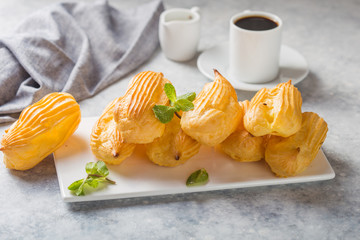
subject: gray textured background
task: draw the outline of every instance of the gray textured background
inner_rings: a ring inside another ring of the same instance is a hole
[[[351,0],[305,1],[241,1],[237,0],[219,1],[174,1],[165,1],[165,7],[190,7],[196,5],[202,9],[202,28],[200,50],[208,48],[228,39],[228,19],[235,13],[246,9],[270,11],[280,16],[284,21],[283,43],[300,51],[308,60],[311,72],[305,80],[297,85],[303,96],[303,110],[317,112],[329,123],[329,131],[323,149],[337,175],[334,180],[312,183],[275,186],[153,197],[83,203],[63,203],[61,199],[53,160],[49,158],[33,169],[25,172],[10,171],[0,166],[1,185],[0,204],[0,239],[21,239],[25,236],[29,239],[78,239],[87,237],[102,239],[254,239],[359,239],[360,233],[360,140],[359,136],[360,104],[360,1]],[[93,98],[80,102],[83,116],[98,116],[110,100],[123,94],[131,77],[138,72],[146,70],[161,71],[169,78],[180,92],[199,91],[208,80],[196,69],[196,59],[186,63],[177,63],[167,60],[159,49],[149,61],[117,83],[104,90]],[[18,23],[30,13],[55,1],[43,0],[1,0],[0,5],[0,35],[10,33]],[[109,1],[115,6],[121,8],[130,7],[143,1]],[[240,100],[249,99],[255,93],[237,91]]]

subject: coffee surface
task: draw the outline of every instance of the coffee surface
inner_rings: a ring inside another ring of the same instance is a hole
[[[277,27],[279,25],[275,22],[265,17],[259,16],[251,16],[249,17],[241,18],[235,21],[235,25],[243,29],[256,31],[260,31],[269,30]]]

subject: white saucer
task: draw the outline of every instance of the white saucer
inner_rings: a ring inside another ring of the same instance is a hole
[[[246,83],[236,79],[231,79],[228,75],[228,42],[216,46],[201,53],[197,61],[197,65],[200,72],[213,81],[214,77],[213,69],[216,69],[232,84],[234,88],[240,90],[253,91],[257,91],[263,88],[271,88],[282,82],[286,82],[291,79],[292,80],[292,84],[296,84],[300,82],[308,75],[309,71],[308,64],[306,60],[299,52],[292,48],[288,46],[284,45],[281,46],[280,59],[280,70],[279,74],[277,78],[270,82],[258,84],[254,84]]]

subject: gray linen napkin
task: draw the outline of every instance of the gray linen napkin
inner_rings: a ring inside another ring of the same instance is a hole
[[[42,97],[50,92],[61,91],[70,93],[78,100],[88,98],[116,81],[140,65],[149,58],[158,45],[158,25],[159,15],[164,9],[162,1],[156,0],[132,9],[122,9],[118,10],[108,5],[107,1],[101,1],[93,3],[60,3],[40,10],[29,17],[21,24],[12,36],[0,38],[0,123],[15,120],[10,116],[14,113],[18,113],[27,106],[37,101]]]

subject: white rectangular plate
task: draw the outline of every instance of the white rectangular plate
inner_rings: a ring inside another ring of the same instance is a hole
[[[83,118],[77,130],[60,149],[57,150],[54,155],[56,168],[62,197],[65,202],[73,202],[114,199],[182,193],[196,192],[227,189],[306,182],[326,180],[334,178],[335,174],[321,149],[317,156],[310,166],[301,174],[295,177],[283,178],[279,178],[274,175],[264,161],[245,163],[238,162],[223,154],[218,152],[211,148],[207,147],[202,147],[199,153],[182,165],[173,168],[161,167],[154,164],[146,157],[143,146],[138,146],[132,156],[119,165],[108,165],[110,173],[109,178],[116,181],[116,185],[107,185],[84,196],[74,196],[67,188],[71,183],[86,176],[85,167],[87,162],[97,161],[91,151],[89,144],[90,135],[93,125],[97,118]],[[209,181],[205,186],[193,187],[187,187],[185,183],[189,175],[200,168],[205,168],[209,174]]]

